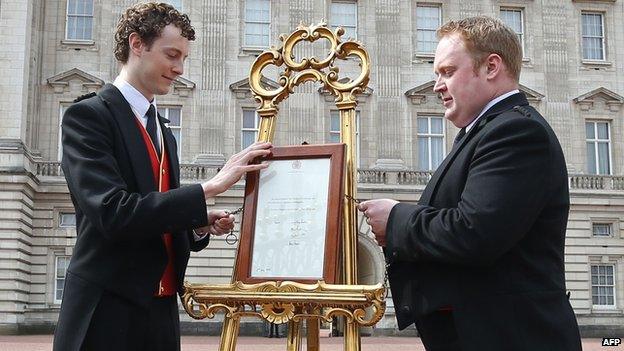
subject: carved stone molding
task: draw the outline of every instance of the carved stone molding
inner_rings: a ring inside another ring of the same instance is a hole
[[[624,102],[624,97],[604,87],[600,87],[579,96],[573,99],[574,102],[579,105],[581,111],[587,111],[591,110],[595,108],[598,101],[604,101],[606,108],[611,112],[618,112]]]
[[[47,79],[47,84],[51,86],[56,94],[66,93],[70,91],[70,81],[78,81],[81,86],[81,91],[86,92],[94,92],[104,85],[104,81],[101,79],[77,68],[74,68],[53,76]]]

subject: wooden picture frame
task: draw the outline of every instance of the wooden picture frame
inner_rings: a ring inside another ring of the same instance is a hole
[[[267,281],[294,281],[304,283],[316,283],[319,279],[331,284],[337,283],[337,276],[344,192],[344,162],[346,149],[344,144],[324,144],[280,147],[274,147],[270,156],[260,160],[271,163],[267,169],[248,173],[246,181],[244,211],[236,260],[235,280],[245,283],[257,283]]]

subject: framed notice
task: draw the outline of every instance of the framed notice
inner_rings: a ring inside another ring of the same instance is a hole
[[[281,147],[274,147],[271,156],[261,160],[269,163],[269,167],[258,172],[247,173],[244,210],[236,265],[235,280],[247,283],[255,283],[265,281],[295,281],[305,283],[314,283],[319,280],[324,280],[328,283],[336,283],[339,251],[341,220],[342,216],[344,159],[345,148],[344,144],[324,144]]]

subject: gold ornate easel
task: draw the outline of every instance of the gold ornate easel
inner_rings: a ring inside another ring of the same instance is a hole
[[[191,317],[198,319],[213,318],[218,311],[225,312],[220,351],[234,351],[242,317],[253,316],[278,324],[288,323],[287,351],[298,351],[301,347],[301,326],[303,321],[307,321],[307,350],[319,350],[319,325],[321,320],[329,322],[336,316],[343,316],[346,320],[344,343],[346,351],[360,351],[359,326],[372,326],[380,320],[385,311],[385,286],[381,284],[367,286],[357,284],[357,216],[354,202],[346,199],[356,199],[355,138],[355,108],[357,104],[356,94],[362,92],[368,84],[370,71],[370,60],[367,52],[359,42],[341,40],[344,31],[341,27],[333,31],[323,22],[309,27],[301,24],[289,36],[281,35],[282,46],[278,48],[273,47],[259,55],[251,67],[249,82],[255,98],[261,104],[256,110],[261,119],[258,141],[273,141],[278,109],[277,105],[291,94],[296,86],[306,82],[321,82],[324,88],[335,96],[335,103],[340,112],[341,124],[341,142],[347,145],[342,229],[343,285],[326,284],[322,280],[313,285],[287,281],[279,282],[271,281],[255,284],[246,284],[238,282],[222,285],[185,284],[186,291],[183,297],[184,308]],[[294,62],[293,48],[300,41],[314,42],[319,39],[329,40],[332,48],[328,56],[322,60],[313,57]],[[344,60],[349,56],[359,57],[361,69],[359,76],[347,82],[339,81],[338,68],[333,65],[336,59]],[[286,66],[279,78],[280,88],[268,91],[261,82],[263,69],[269,65]],[[366,319],[366,309],[372,309],[372,316]]]

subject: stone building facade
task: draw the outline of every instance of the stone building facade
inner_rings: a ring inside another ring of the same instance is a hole
[[[620,0],[421,0],[179,0],[170,2],[189,15],[197,33],[183,76],[176,81],[170,94],[156,98],[162,114],[168,117],[180,143],[183,183],[189,184],[209,178],[220,164],[257,135],[255,105],[246,80],[252,61],[269,45],[276,45],[279,33],[289,33],[302,21],[310,25],[326,18],[330,26],[341,25],[368,49],[372,61],[371,80],[358,105],[358,196],[363,199],[390,197],[403,201],[417,201],[431,173],[451,147],[457,129],[443,119],[443,108],[432,91],[433,77],[434,28],[447,20],[482,14],[501,17],[514,28],[523,42],[524,58],[520,82],[531,103],[546,116],[562,142],[570,174],[571,206],[566,245],[566,277],[572,303],[584,335],[622,334],[624,322],[624,46],[624,25],[616,19],[624,17],[624,3]],[[0,332],[52,330],[58,314],[65,271],[76,237],[72,205],[59,165],[59,129],[62,112],[77,96],[96,90],[116,77],[119,68],[113,56],[112,31],[122,10],[134,2],[126,0],[0,0],[0,241]],[[281,104],[275,145],[330,142],[336,140],[336,110],[332,98],[313,84],[305,84]],[[236,248],[215,237],[207,249],[191,258],[187,279],[193,282],[225,283],[230,280]],[[361,283],[379,282],[383,276],[383,256],[360,221],[359,270]],[[243,183],[208,202],[211,207],[234,209],[242,204]],[[188,329],[217,330],[215,322],[193,322],[182,312],[182,320]],[[374,332],[390,331],[395,327],[391,300],[386,316]],[[322,43],[299,48],[298,57],[324,54]],[[354,77],[359,69],[354,59],[341,63],[341,75]],[[267,71],[267,85],[275,84],[276,72]]]

